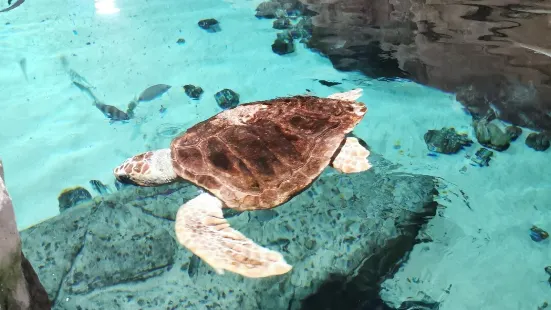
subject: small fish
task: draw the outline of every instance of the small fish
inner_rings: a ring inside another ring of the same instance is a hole
[[[340,39],[335,42],[335,43],[332,47],[332,49],[338,49],[342,48],[346,45],[347,41],[342,39]]]
[[[94,102],[98,102],[98,98],[95,95],[90,89],[90,88],[85,85],[82,84],[76,81],[73,81],[73,84],[79,88],[82,91],[89,95],[94,101]]]
[[[69,64],[67,58],[63,55],[62,54],[59,58],[63,67],[69,76],[72,82],[77,83],[88,88],[94,89],[95,87],[90,83],[83,77],[75,71],[73,69],[69,68]]]
[[[91,186],[98,194],[102,195],[106,195],[110,193],[111,191],[107,186],[100,181],[98,180],[90,180],[89,182]]]
[[[113,106],[104,104],[98,101],[95,101],[94,104],[106,117],[110,119],[112,123],[116,121],[126,121],[130,119],[130,118],[127,113],[124,112]]]
[[[159,97],[169,90],[171,87],[170,85],[162,84],[158,84],[149,87],[146,89],[138,96],[137,101],[143,102],[148,101],[150,101]]]
[[[342,84],[343,83],[337,82],[333,82],[325,80],[318,80],[319,83],[325,86],[331,87],[334,86]]]
[[[395,142],[393,146],[393,148],[398,150],[401,149],[401,144],[399,140],[395,141]]]
[[[159,126],[156,130],[156,134],[159,136],[164,137],[173,138],[176,136],[186,128],[185,126],[187,125],[183,124],[176,124],[164,123]]]
[[[117,190],[120,191],[127,187],[132,186],[131,184],[126,184],[121,182],[116,179],[115,179],[114,183]]]
[[[2,10],[0,10],[0,13],[5,12],[12,10],[16,8],[22,4],[23,4],[25,0],[18,0],[18,1],[14,3],[14,4],[7,8]],[[12,4],[11,3],[11,1],[8,1],[8,5]]]
[[[514,8],[511,10],[517,11],[529,13],[538,14],[551,14],[551,10],[549,9],[528,9],[518,8]]]
[[[76,82],[89,88],[96,88],[83,77],[75,71],[69,68],[68,73],[71,79],[71,81]]]
[[[513,41],[510,41],[514,44],[513,45],[527,49],[528,49],[536,53],[541,54],[546,56],[551,57],[551,49],[543,48],[537,46],[521,43]]]
[[[167,109],[167,108],[162,105],[161,106],[159,110],[160,115],[161,113],[161,118],[163,118]]]
[[[126,113],[127,113],[129,117],[133,117],[134,115],[134,111],[137,106],[137,101],[133,100],[128,104]]]
[[[28,82],[27,68],[26,63],[26,58],[22,58],[19,62],[20,67],[24,76],[26,81]]]
[[[490,103],[489,106],[492,111],[495,115],[496,117],[500,117],[501,113],[499,109],[492,103]]]
[[[76,81],[73,81],[73,84],[79,88],[82,91],[88,94],[93,100],[93,105],[101,111],[105,116],[111,120],[110,122],[111,124],[116,121],[126,121],[130,119],[133,114],[129,116],[130,115],[126,113],[113,106],[104,104],[105,103],[100,102],[93,92],[90,89],[90,88]]]

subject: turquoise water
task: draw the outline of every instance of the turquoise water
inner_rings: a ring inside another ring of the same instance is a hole
[[[544,270],[551,256],[548,239],[537,242],[530,238],[530,228],[551,229],[549,204],[551,178],[549,150],[537,151],[525,144],[529,134],[548,130],[545,76],[550,66],[546,47],[527,35],[526,47],[480,46],[468,41],[457,42],[444,36],[445,43],[468,47],[463,63],[457,47],[443,65],[439,56],[447,51],[429,44],[431,31],[422,29],[434,8],[429,6],[409,17],[418,26],[396,27],[417,34],[407,49],[404,39],[366,31],[352,22],[338,23],[340,18],[360,11],[337,5],[337,15],[326,14],[327,6],[304,1],[319,12],[309,45],[330,56],[326,57],[296,39],[293,52],[282,56],[271,51],[279,30],[273,27],[274,19],[254,17],[260,1],[53,1],[46,3],[26,2],[1,14],[0,101],[0,152],[23,243],[23,250],[40,277],[55,309],[396,309],[423,302],[427,309],[506,309],[536,309],[549,299],[549,275]],[[151,189],[116,186],[112,170],[127,158],[145,151],[167,148],[173,138],[190,127],[222,111],[214,94],[228,88],[238,94],[240,103],[306,94],[323,97],[361,87],[368,112],[353,133],[368,144],[374,168],[359,174],[343,175],[328,167],[312,187],[277,209],[225,214],[231,226],[260,245],[282,253],[293,268],[289,274],[262,279],[245,278],[227,271],[222,275],[178,243],[173,229],[178,206],[200,194],[199,189],[184,183]],[[488,166],[477,166],[472,162],[481,146],[472,119],[484,116],[488,109],[497,111],[493,124],[502,129],[515,123],[523,132],[505,151],[494,150]],[[473,141],[452,155],[429,151],[424,137],[428,130],[437,130],[451,126]],[[150,86],[168,84],[170,88],[149,101],[139,102],[128,120],[111,122],[85,89],[102,102],[127,113],[129,104]],[[79,186],[93,198],[61,213],[60,193]],[[449,85],[461,84],[470,69],[489,62],[494,71],[479,77],[473,93]],[[520,76],[521,83],[508,93],[488,86],[502,72]],[[471,24],[448,24],[449,29],[430,28],[441,34],[487,32]],[[541,6],[538,13],[525,12],[528,25],[544,28],[550,9]],[[415,45],[426,75],[421,74],[402,56]],[[488,50],[513,60],[507,63],[470,54],[472,50]],[[216,32],[200,28],[197,22],[213,17],[220,23]],[[198,101],[186,94],[183,85],[195,85],[204,89]],[[375,53],[364,41],[373,37],[380,39]],[[388,55],[382,42],[398,46],[396,54]],[[90,180],[107,185],[105,192],[96,191]],[[488,95],[490,103],[464,99]],[[499,16],[505,8],[495,8],[486,18]],[[456,8],[464,17],[477,12]],[[518,41],[523,31],[508,37]],[[290,23],[297,24],[304,17],[296,17]]]

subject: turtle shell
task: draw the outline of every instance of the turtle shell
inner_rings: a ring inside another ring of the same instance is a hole
[[[171,154],[175,171],[181,177],[207,190],[223,201],[227,207],[239,210],[270,209],[284,203],[311,184],[331,161],[344,140],[345,134],[350,132],[360,121],[368,109],[362,103],[309,96],[295,96],[239,105],[235,108],[224,111],[190,128],[171,142]]]

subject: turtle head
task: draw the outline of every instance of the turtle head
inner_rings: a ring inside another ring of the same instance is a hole
[[[113,170],[114,175],[117,180],[122,183],[140,186],[156,186],[170,183],[177,180],[178,178],[172,166],[172,160],[170,154],[170,149],[163,149],[155,151],[149,151],[132,157],[126,160],[120,165]]]

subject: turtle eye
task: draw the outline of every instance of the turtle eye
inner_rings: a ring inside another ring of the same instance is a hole
[[[127,184],[139,186],[139,184],[138,184],[131,179],[128,175],[122,174],[124,175],[117,175],[116,178],[118,181],[124,184]]]

